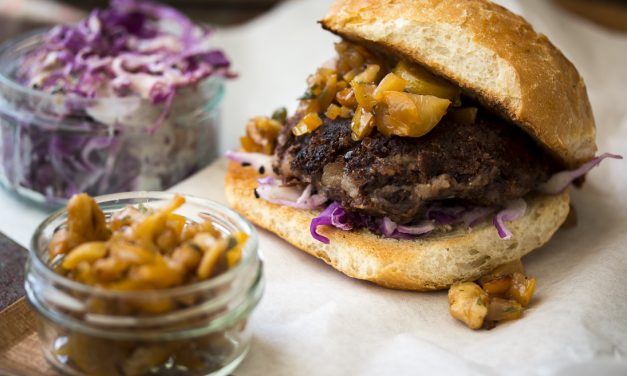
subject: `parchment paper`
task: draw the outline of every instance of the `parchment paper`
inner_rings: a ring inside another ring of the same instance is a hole
[[[549,244],[524,259],[529,274],[538,278],[538,290],[531,307],[521,320],[503,324],[490,331],[472,331],[450,317],[447,311],[446,293],[414,293],[388,290],[348,278],[319,261],[297,250],[269,233],[261,231],[261,243],[267,274],[267,290],[251,322],[255,335],[252,351],[236,375],[360,375],[445,374],[517,374],[522,375],[627,374],[627,284],[627,175],[627,161],[607,161],[589,174],[585,188],[572,194],[579,219],[576,229],[560,231]],[[224,114],[223,149],[234,147],[248,117],[259,114],[267,114],[280,105],[293,106],[305,87],[304,78],[333,54],[331,42],[335,39],[313,22],[324,15],[329,1],[292,1],[244,27],[226,31],[219,36],[220,45],[225,46],[242,77],[227,88],[226,108],[239,108]],[[586,81],[597,121],[599,150],[627,155],[627,111],[625,91],[627,84],[627,38],[565,15],[545,1],[501,1],[510,9],[524,15],[536,28],[549,36],[577,66]],[[222,190],[224,160],[178,186],[175,190],[224,200]]]

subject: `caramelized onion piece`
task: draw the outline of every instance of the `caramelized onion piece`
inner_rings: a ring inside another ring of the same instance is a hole
[[[465,323],[470,329],[478,329],[482,327],[486,316],[488,312],[488,307],[489,299],[488,294],[484,291],[476,284],[472,282],[465,282],[452,285],[448,292],[449,312],[455,318]]]
[[[346,88],[337,92],[336,97],[337,102],[343,106],[350,108],[354,108],[357,106],[357,102],[352,88]]]
[[[380,82],[374,91],[373,96],[377,101],[381,101],[383,98],[383,93],[387,91],[397,91],[402,92],[407,84],[407,81],[403,79],[397,75],[393,73],[388,73]]]
[[[293,134],[296,136],[300,136],[312,132],[322,125],[323,123],[317,113],[309,113],[302,118],[292,130]]]
[[[508,296],[516,300],[523,307],[527,307],[532,297],[535,290],[536,284],[535,278],[526,278],[523,274],[519,273],[514,273],[512,277],[512,283],[507,293]]]
[[[502,295],[509,291],[512,285],[512,276],[501,276],[481,283],[482,288],[491,296]]]
[[[365,70],[364,70],[353,78],[350,82],[365,83],[373,83],[377,81],[377,77],[381,69],[379,65],[375,64],[368,64]]]
[[[266,154],[272,154],[276,144],[276,140],[283,125],[279,121],[263,116],[259,116],[250,119],[246,126],[246,136],[240,138],[240,142],[244,151],[249,152],[256,152]]]
[[[355,141],[361,140],[369,135],[374,127],[374,118],[373,113],[366,111],[363,107],[359,106],[356,111],[351,124],[352,135],[352,139]]]
[[[325,116],[330,119],[333,120],[335,120],[340,114],[340,107],[334,104],[330,104],[325,113]]]
[[[365,84],[354,81],[351,84],[354,94],[356,100],[359,106],[370,112],[372,111],[377,102],[373,95],[375,90],[376,86],[372,84]]]
[[[351,109],[348,108],[343,106],[339,108],[336,104],[331,104],[327,109],[326,113],[325,111],[325,116],[331,120],[335,120],[338,116],[344,118],[350,118],[352,113]]]
[[[425,135],[434,128],[445,114],[447,109],[451,102],[447,99],[443,99],[432,96],[390,91],[383,92],[383,101],[377,108],[377,126],[379,131],[386,136],[395,135],[409,137],[419,137]]]
[[[430,95],[455,101],[458,99],[461,93],[461,89],[415,65],[411,65],[401,60],[394,69],[393,72],[407,82],[405,90],[413,94]]]
[[[338,90],[337,74],[330,74],[327,78],[323,89],[321,93],[318,98],[319,105],[321,109],[325,109],[331,104],[335,97]]]

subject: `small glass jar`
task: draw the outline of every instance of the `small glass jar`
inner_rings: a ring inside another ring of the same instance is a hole
[[[81,284],[56,273],[48,258],[48,245],[54,232],[63,227],[67,219],[67,210],[61,210],[52,215],[39,226],[32,238],[25,285],[28,300],[39,316],[38,332],[45,357],[58,370],[67,375],[92,375],[123,376],[157,374],[178,375],[228,375],[243,360],[250,346],[251,330],[247,323],[249,316],[261,297],[263,288],[263,269],[258,253],[258,240],[254,227],[235,212],[209,200],[186,196],[186,203],[175,212],[185,216],[188,222],[197,222],[209,218],[220,232],[226,235],[242,231],[250,236],[244,248],[240,262],[233,268],[209,280],[174,288],[149,291],[114,291]],[[112,213],[129,205],[143,205],[147,207],[162,207],[175,195],[168,193],[139,192],[108,195],[96,198],[108,219]]]
[[[220,106],[224,90],[224,80],[220,77],[211,77],[196,85],[178,89],[169,108],[135,96],[119,97],[87,98],[74,95],[52,94],[21,85],[16,79],[18,68],[28,54],[42,44],[44,32],[35,32],[0,45],[0,183],[5,187],[37,202],[55,205],[63,204],[75,193],[86,192],[93,196],[118,192],[166,189],[204,167],[216,157],[220,125]]]

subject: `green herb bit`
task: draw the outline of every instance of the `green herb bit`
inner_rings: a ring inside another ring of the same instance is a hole
[[[317,97],[313,91],[313,88],[308,88],[306,92],[300,97],[297,99],[302,100],[309,100],[314,99]]]
[[[285,124],[287,119],[287,109],[284,107],[280,107],[274,111],[272,115],[272,119],[282,124]]]

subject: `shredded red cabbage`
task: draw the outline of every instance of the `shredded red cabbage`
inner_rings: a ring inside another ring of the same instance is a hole
[[[499,235],[501,239],[506,240],[510,239],[512,235],[511,231],[505,226],[505,221],[512,221],[524,216],[527,206],[526,202],[522,198],[518,198],[520,199],[513,200],[507,203],[505,208],[496,214],[493,219],[493,223],[496,228]]]
[[[195,25],[184,15],[172,8],[147,1],[131,0],[111,0],[110,8],[94,10],[85,20],[74,26],[59,25],[45,35],[45,43],[28,55],[18,72],[17,77],[21,83],[46,91],[77,95],[83,97],[137,96],[148,99],[155,103],[170,103],[178,88],[194,85],[210,76],[234,77],[229,70],[230,63],[222,51],[211,48],[208,41],[211,31],[206,28]]]
[[[8,185],[23,191],[41,194],[47,202],[62,203],[73,194],[85,191],[93,195],[141,189],[157,190],[167,188],[207,164],[214,155],[207,143],[213,141],[217,118],[208,102],[221,96],[221,77],[235,77],[229,70],[230,62],[223,52],[210,47],[211,30],[194,24],[185,16],[172,8],[147,1],[131,0],[112,0],[109,8],[95,10],[79,24],[56,26],[44,34],[43,41],[27,52],[19,52],[1,72],[20,83],[47,93],[64,95],[57,98],[34,97],[28,92],[4,93],[3,102],[13,107],[4,106],[1,134],[2,169]]]
[[[554,195],[563,192],[573,181],[589,172],[593,168],[599,165],[605,158],[622,159],[624,158],[622,156],[609,153],[605,153],[590,160],[575,170],[563,171],[555,174],[546,182],[537,189],[542,193]]]
[[[312,221],[310,225],[310,232],[313,238],[326,244],[330,244],[330,240],[317,232],[317,228],[324,225],[331,226],[346,231],[362,228],[367,228],[372,232],[389,238],[404,239],[413,239],[418,236],[427,234],[435,229],[435,225],[430,221],[426,220],[416,225],[406,226],[398,225],[388,217],[378,218],[354,212],[350,212],[345,209],[337,202],[332,202],[329,206],[316,217]]]
[[[270,175],[259,178],[258,179],[258,183],[261,185],[271,185],[275,184],[275,180],[274,176],[273,176]]]
[[[398,226],[397,225],[397,224],[388,217],[387,216],[382,219],[380,223],[379,230],[381,234],[385,236],[390,237],[394,235]]]
[[[474,226],[496,210],[495,208],[487,207],[471,206],[467,207],[461,206],[447,206],[437,202],[428,209],[425,215],[427,218],[432,220],[439,225],[455,225],[463,223],[465,228],[470,228]]]
[[[429,233],[435,229],[435,225],[430,221],[424,221],[416,225],[410,226],[405,226],[401,225],[397,226],[397,231],[402,234],[413,235],[421,235]]]
[[[255,194],[260,198],[272,203],[302,209],[314,209],[319,207],[327,201],[326,195],[320,194],[312,194],[313,189],[310,184],[302,191],[294,186],[285,186],[278,180],[271,176],[268,176],[258,179],[259,186],[255,190]]]
[[[347,231],[353,229],[353,226],[350,222],[351,218],[347,211],[336,202],[332,202],[322,213],[311,221],[310,230],[311,235],[317,240],[325,244],[330,244],[330,239],[322,235],[317,232],[317,228],[323,225],[332,226]]]

